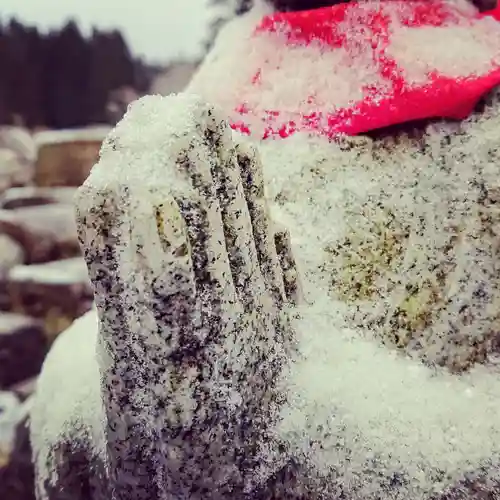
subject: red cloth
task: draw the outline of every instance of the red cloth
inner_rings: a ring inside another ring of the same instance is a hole
[[[255,37],[262,33],[286,32],[286,44],[301,44],[308,46],[314,40],[332,48],[343,46],[346,41],[345,29],[341,32],[335,28],[347,19],[356,19],[355,29],[359,32],[361,22],[367,33],[365,50],[372,52],[382,75],[391,81],[392,91],[382,96],[368,92],[365,98],[349,107],[340,109],[320,109],[307,115],[297,113],[298,119],[290,120],[282,116],[279,109],[259,111],[249,109],[245,103],[237,108],[242,118],[233,122],[232,127],[246,133],[251,133],[250,127],[245,121],[245,113],[252,111],[265,122],[264,138],[272,136],[287,137],[298,130],[306,130],[332,137],[339,134],[354,135],[371,130],[410,121],[437,117],[459,119],[467,117],[482,96],[500,83],[500,68],[492,63],[490,71],[473,77],[461,78],[448,78],[435,73],[430,74],[426,84],[409,86],[402,76],[395,61],[387,56],[384,49],[390,41],[390,30],[391,18],[379,7],[385,3],[373,4],[368,9],[368,14],[361,17],[347,16],[351,9],[361,7],[355,2],[309,11],[290,13],[278,13],[264,18],[255,33]],[[409,1],[388,0],[392,6],[399,3],[401,8],[397,10],[400,23],[407,26],[440,26],[468,22],[472,23],[488,14],[500,22],[500,8],[481,15],[466,13],[440,1],[424,0]],[[255,76],[250,85],[259,85],[260,69],[256,67]],[[446,47],[437,47],[437,50],[446,50]],[[300,66],[296,73],[300,79]]]

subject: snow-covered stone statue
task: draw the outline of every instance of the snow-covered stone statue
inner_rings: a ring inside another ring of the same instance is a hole
[[[76,197],[77,219],[81,243],[95,292],[96,307],[61,336],[47,358],[39,383],[31,421],[38,500],[157,500],[184,499],[467,500],[500,498],[499,258],[500,254],[500,107],[495,98],[476,107],[478,97],[500,83],[500,30],[496,21],[460,4],[443,22],[449,4],[417,1],[407,8],[395,1],[338,7],[331,26],[331,12],[278,18],[280,30],[259,10],[229,23],[184,95],[144,98],[135,103],[105,142],[100,159]],[[417,116],[428,121],[401,131],[402,119]],[[459,122],[430,122],[434,110],[449,118],[466,118]],[[383,123],[401,127],[397,130],[372,131]],[[444,39],[448,52],[434,50]],[[301,44],[300,36],[320,36]],[[330,36],[338,27],[340,39]]]
[[[289,308],[297,302],[300,292],[287,231],[273,227],[264,197],[262,169],[254,147],[233,141],[231,128],[212,108],[196,97],[179,96],[162,99],[151,97],[140,100],[106,141],[99,161],[77,196],[77,218],[80,240],[94,288],[99,324],[95,369],[102,378],[90,421],[81,421],[83,434],[70,427],[68,439],[80,445],[88,461],[81,473],[81,480],[95,484],[97,498],[240,498],[287,460],[269,430],[276,421],[283,394],[275,389],[282,369],[292,354],[294,339]],[[69,467],[74,453],[71,443],[66,450],[46,437],[46,407],[33,416],[33,431],[44,444],[36,449],[40,497],[52,498],[50,479],[41,470],[48,466],[58,477],[57,488],[64,490],[79,474]],[[43,404],[55,404],[43,391],[59,389],[51,384],[49,360],[38,391]],[[104,468],[95,472],[93,459]],[[81,384],[99,383],[98,377]],[[58,345],[50,355],[57,356]],[[92,404],[84,400],[73,404]]]

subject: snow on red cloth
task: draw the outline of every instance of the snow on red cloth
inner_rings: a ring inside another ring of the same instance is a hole
[[[293,98],[297,100],[296,110],[289,102],[282,109],[278,98],[275,109],[253,107],[244,98],[237,110],[242,120],[234,120],[232,127],[246,133],[251,133],[251,120],[245,120],[245,115],[252,114],[265,123],[264,139],[271,136],[287,137],[298,130],[306,130],[332,137],[339,134],[352,135],[400,123],[429,118],[463,119],[469,115],[480,98],[500,82],[500,9],[481,15],[474,9],[465,9],[439,1],[425,0],[408,1],[389,0],[381,2],[349,3],[309,11],[290,13],[277,13],[264,18],[254,33],[254,39],[265,36],[275,38],[279,51],[308,50],[317,54],[317,64],[323,64],[321,78],[349,80],[350,87],[358,87],[347,104],[348,95],[336,98],[335,84],[332,84],[331,95],[325,97],[325,88],[316,92],[314,82]],[[247,83],[253,92],[279,85],[274,91],[279,95],[286,93],[291,82],[277,78],[285,63],[273,53],[256,69],[252,81]],[[459,52],[464,45],[464,34],[472,36],[471,41],[478,42],[476,52],[467,58]],[[339,77],[339,66],[329,68],[324,61],[327,56],[342,52],[340,60],[344,66]],[[296,79],[307,78],[301,71],[308,71],[309,65],[304,69],[297,60]]]

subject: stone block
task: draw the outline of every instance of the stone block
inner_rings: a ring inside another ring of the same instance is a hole
[[[43,205],[60,203],[65,204],[73,204],[73,199],[77,188],[69,187],[43,188],[30,186],[32,187],[10,188],[0,198],[0,209],[13,209],[37,206]]]
[[[80,248],[78,243],[73,209],[69,204],[55,204],[33,207],[18,208],[10,210],[0,210],[0,233],[8,236],[17,242],[23,249],[25,253],[25,262],[29,264],[34,263],[41,263],[80,255]]]
[[[43,321],[46,335],[50,341],[72,323],[74,319],[80,316],[91,307],[93,296],[84,261],[80,258],[73,258],[37,265],[17,266],[10,270],[7,280],[6,285],[10,309],[16,313],[29,315],[38,318]]]
[[[88,129],[47,132],[41,132],[35,136],[38,149],[38,156],[36,161],[34,182],[38,186],[44,187],[63,186],[72,186],[77,187],[82,184],[97,160],[102,142],[109,129],[105,128]]]
[[[0,389],[4,389],[39,374],[48,347],[48,343],[44,333],[43,323],[36,319],[24,315],[8,313],[0,313]]]

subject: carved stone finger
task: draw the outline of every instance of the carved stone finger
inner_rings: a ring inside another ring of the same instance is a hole
[[[226,246],[234,283],[239,299],[243,306],[245,311],[256,309],[261,295],[265,292],[256,251],[251,219],[244,192],[233,144],[232,143],[224,147],[218,147],[214,145],[219,154],[213,163],[211,170],[221,210]]]
[[[299,276],[291,244],[290,234],[288,230],[279,228],[274,235],[274,239],[276,250],[279,260],[282,273],[286,297],[289,302],[294,305],[298,305],[302,300],[302,294]]]
[[[84,185],[79,191],[76,200],[76,216],[78,235],[84,258],[86,262],[94,293],[94,297],[101,324],[101,330],[111,338],[126,328],[126,318],[122,300],[123,296],[123,284],[119,278],[119,249],[121,245],[121,235],[119,219],[118,201],[112,191],[104,188],[100,189]]]
[[[262,166],[258,153],[256,149],[244,143],[239,143],[236,149],[238,163],[246,200],[251,220],[254,240],[262,275],[268,289],[272,294],[277,304],[282,304],[285,297],[284,283],[273,239],[273,232],[267,206],[264,195],[264,184]]]
[[[202,300],[212,301],[212,297],[224,295],[230,303],[235,301],[236,292],[226,248],[222,209],[211,169],[212,162],[218,161],[217,152],[213,144],[208,143],[205,137],[218,132],[216,122],[213,120],[207,124],[202,124],[205,128],[200,135],[194,136],[188,147],[181,151],[177,159],[177,167],[180,172],[186,174],[191,185],[192,192],[189,196],[181,195],[177,197],[187,224],[192,246],[196,245],[198,249],[195,253],[198,261],[195,265],[195,276],[198,290],[203,290],[209,294],[199,293]]]

